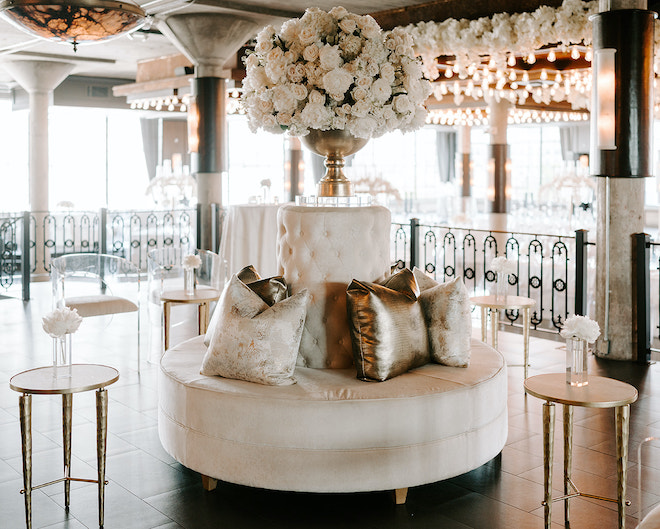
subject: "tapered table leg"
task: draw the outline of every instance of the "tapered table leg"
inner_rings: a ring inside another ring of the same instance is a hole
[[[571,478],[572,468],[572,447],[573,417],[573,407],[569,405],[563,405],[563,419],[564,441],[564,470],[563,491],[565,496],[571,492],[569,483]],[[569,497],[564,500],[565,525],[569,524],[569,514],[570,510]]]
[[[524,379],[528,378],[529,356],[529,345],[530,323],[531,316],[530,312],[530,308],[523,308],[523,334],[524,356]]]
[[[489,310],[487,307],[481,307],[481,338],[484,343],[487,343],[487,326]]]
[[[23,394],[19,399],[19,407],[23,465],[24,497],[25,505],[26,525],[27,529],[32,529],[32,524],[31,494],[32,490],[32,447],[31,424],[31,394]]]
[[[107,390],[103,389],[99,389],[96,393],[97,432],[97,458],[98,480],[98,495],[99,517],[99,528],[103,528],[104,522],[104,501],[105,479],[106,450],[107,442]]]
[[[169,302],[165,301],[163,304],[163,335],[164,351],[167,351],[169,348],[169,338],[170,316],[170,311],[171,307]]]
[[[552,478],[553,456],[554,447],[553,445],[554,435],[555,407],[552,402],[546,401],[543,406],[543,445],[544,467],[544,513],[545,529],[551,529],[552,493]]]
[[[491,316],[492,336],[492,345],[494,349],[498,350],[498,338],[499,316],[499,309],[491,309],[490,312]]]
[[[629,427],[630,405],[615,407],[616,435],[617,467],[617,492],[618,514],[618,525],[619,529],[625,529],[626,483],[627,463],[629,435]]]
[[[62,394],[63,426],[63,446],[64,468],[64,473],[65,479],[64,483],[65,505],[65,509],[69,510],[70,500],[70,483],[69,479],[71,476],[71,442],[72,420],[72,404],[73,394]]]

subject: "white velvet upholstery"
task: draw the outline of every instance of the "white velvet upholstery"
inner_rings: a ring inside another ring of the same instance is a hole
[[[656,507],[644,517],[637,527],[637,529],[660,529],[660,506]]]
[[[164,448],[184,466],[214,478],[245,485],[280,490],[319,492],[351,492],[404,488],[437,481],[467,472],[487,462],[502,450],[507,437],[507,384],[506,367],[501,355],[489,346],[477,341],[472,341],[472,361],[468,369],[429,364],[379,384],[357,381],[354,369],[311,369],[297,366],[295,373],[297,384],[289,386],[267,386],[241,381],[201,375],[199,369],[206,350],[201,335],[172,348],[162,358],[159,379],[159,435]]]
[[[375,281],[390,272],[390,226],[391,218],[389,210],[380,206],[362,207],[305,207],[288,205],[280,208],[278,215],[279,230],[277,252],[280,272],[295,293],[307,287],[310,294],[310,304],[301,343],[298,365],[316,368],[345,368],[352,365],[353,359],[346,305],[346,287],[354,277],[366,281]]]

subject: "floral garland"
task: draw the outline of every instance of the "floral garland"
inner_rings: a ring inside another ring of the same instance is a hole
[[[258,33],[255,51],[245,58],[247,74],[243,84],[242,100],[252,132],[260,128],[275,133],[287,131],[294,136],[305,136],[311,129],[326,130],[346,130],[355,136],[363,138],[375,137],[396,129],[407,131],[422,127],[427,116],[423,104],[431,92],[430,83],[423,77],[421,63],[414,55],[412,37],[400,27],[385,33],[372,17],[352,14],[342,7],[334,7],[329,13],[316,8],[309,8],[300,19],[293,19],[284,23],[279,34],[271,25]]]
[[[416,52],[423,58],[424,72],[429,79],[435,79],[439,76],[437,67],[436,58],[443,55],[456,56],[458,74],[464,74],[472,63],[480,64],[482,56],[490,56],[498,68],[506,68],[506,62],[509,55],[527,55],[546,45],[557,44],[565,48],[572,45],[590,45],[592,37],[590,16],[598,12],[598,1],[564,0],[559,8],[541,6],[532,13],[497,13],[490,17],[484,17],[474,20],[460,19],[447,19],[441,22],[423,22],[409,25],[404,28],[414,39]]]

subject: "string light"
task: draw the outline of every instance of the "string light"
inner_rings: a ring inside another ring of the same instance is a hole
[[[536,57],[534,53],[535,52],[530,52],[530,53],[527,58],[528,65],[529,64],[534,64],[536,61]]]
[[[578,51],[577,47],[573,47],[571,53],[571,57],[573,60],[577,60],[579,59],[581,55],[579,49]]]
[[[548,53],[547,60],[552,63],[556,61],[556,56],[554,50],[550,50],[549,55]]]

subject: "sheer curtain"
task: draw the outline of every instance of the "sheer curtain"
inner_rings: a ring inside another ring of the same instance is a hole
[[[455,180],[455,162],[457,134],[453,131],[446,131],[438,130],[436,133],[436,145],[437,159],[440,181],[444,183]]]

